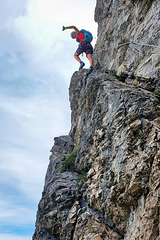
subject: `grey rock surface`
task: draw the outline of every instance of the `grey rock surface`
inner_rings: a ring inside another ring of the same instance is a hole
[[[87,201],[90,207],[103,214],[104,220],[113,230],[116,226],[115,232],[121,233],[124,239],[128,239],[132,237],[132,239],[140,238],[145,239],[157,239],[158,235],[158,225],[159,219],[158,212],[158,208],[159,185],[155,193],[150,184],[152,181],[152,171],[157,176],[159,170],[153,170],[160,162],[160,106],[159,101],[154,94],[145,90],[139,88],[135,88],[119,81],[109,73],[108,74],[97,71],[90,76],[85,83],[83,75],[84,71],[74,73],[71,80],[70,91],[70,97],[72,113],[72,122],[71,135],[75,142],[79,145],[79,149],[76,161],[76,165],[77,171],[88,171],[88,179],[84,187],[83,198],[87,198]],[[156,204],[151,211],[155,211],[155,225],[149,221],[147,223],[146,218],[148,209],[144,207],[155,201]],[[133,209],[135,209],[139,218],[144,219],[137,223],[137,219],[134,215],[135,213]],[[135,228],[132,232],[128,233],[130,230],[129,225]],[[157,186],[160,175],[153,185]],[[132,223],[129,219],[133,216]],[[146,220],[145,226],[142,225]],[[148,226],[151,226],[148,232]],[[137,231],[137,235],[133,232]]]
[[[113,76],[112,72],[103,73],[99,70],[95,71],[86,79],[85,74],[87,70],[82,70],[73,74],[69,90],[72,114],[71,113],[72,124],[70,136],[63,136],[55,139],[55,144],[52,149],[52,153],[45,181],[45,185],[42,197],[37,214],[36,231],[33,240],[64,239],[70,240],[87,239],[134,239],[139,238],[147,240],[151,239],[154,240],[158,239],[159,223],[159,182],[160,178],[159,174],[160,154],[160,102],[153,93],[142,89],[133,87],[119,81]],[[73,150],[74,144],[78,146],[78,150],[74,167],[71,171],[65,170],[61,173],[60,168],[61,164],[68,152]],[[81,173],[85,173],[87,177],[81,186],[77,181],[78,177]]]
[[[66,221],[66,217],[68,216],[70,209],[78,197],[79,196],[77,182],[75,173],[67,172],[61,172],[60,166],[65,157],[67,153],[73,149],[73,142],[69,136],[55,137],[55,144],[51,150],[52,153],[50,157],[50,161],[47,172],[45,180],[45,184],[41,199],[38,208],[36,226],[36,230],[33,239],[42,240],[47,240],[51,239],[55,240],[59,239],[59,236],[63,235],[62,228],[65,232]],[[61,239],[64,239],[63,236]]]
[[[125,78],[128,81],[141,86],[146,87],[147,79],[153,79],[158,85],[158,80],[160,76],[160,48],[132,44],[128,44],[117,48],[111,49],[106,53],[105,49],[129,42],[133,42],[153,45],[158,46],[160,45],[160,20],[159,16],[160,10],[160,0],[136,0],[138,1],[126,0],[119,1],[117,0],[98,0],[95,11],[95,20],[98,24],[98,39],[95,50],[95,64],[99,68],[100,66],[111,70],[115,70],[118,75]],[[140,78],[144,78],[142,82],[139,83]]]

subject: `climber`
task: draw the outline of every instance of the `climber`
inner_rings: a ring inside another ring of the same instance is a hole
[[[62,31],[66,30],[67,29],[75,29],[73,30],[75,31],[71,32],[71,36],[74,40],[75,38],[78,43],[79,41],[79,45],[74,55],[74,57],[80,64],[79,70],[83,68],[85,65],[86,64],[82,61],[81,60],[79,56],[81,54],[84,52],[86,53],[86,57],[88,58],[90,65],[90,66],[87,72],[87,75],[91,73],[93,70],[93,61],[92,57],[93,49],[92,45],[90,43],[93,37],[91,35],[91,39],[88,40],[90,41],[86,41],[85,38],[84,34],[82,32],[87,30],[83,30],[79,31],[75,26],[71,26],[65,27],[63,25]]]

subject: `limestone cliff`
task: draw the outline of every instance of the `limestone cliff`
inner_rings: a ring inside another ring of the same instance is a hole
[[[152,79],[152,83],[156,84],[160,76],[160,49],[154,47],[146,46],[146,44],[160,46],[160,1],[158,0],[98,0],[95,12],[95,19],[98,23],[98,39],[96,47],[95,62],[97,66],[106,67],[111,70],[115,70],[119,76],[124,77],[127,83],[133,83],[136,85],[143,87],[146,85],[146,79]],[[134,42],[138,44],[130,44],[124,45],[118,48],[113,48],[106,53],[104,50],[122,44],[128,43],[129,42]]]
[[[71,80],[69,91],[71,110],[71,129],[68,136],[56,137],[51,156],[45,180],[44,190],[38,208],[35,233],[32,240],[133,240],[137,239],[150,240],[159,240],[160,209],[160,105],[159,96],[153,92],[160,88],[159,63],[158,48],[150,48],[145,46],[145,54],[136,54],[137,49],[142,52],[140,46],[132,48],[128,45],[109,50],[106,55],[104,49],[120,44],[126,37],[128,41],[137,41],[159,46],[160,22],[159,18],[160,1],[132,0],[121,1],[115,0],[98,0],[95,12],[95,19],[98,23],[98,37],[94,57],[94,71],[85,79],[86,69],[74,73]],[[151,58],[154,64],[150,63]]]

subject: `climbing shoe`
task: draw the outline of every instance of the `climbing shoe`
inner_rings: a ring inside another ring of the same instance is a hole
[[[79,70],[83,68],[85,65],[85,63],[81,61],[80,64]]]
[[[87,72],[87,76],[93,71],[93,67],[91,66],[90,66]]]

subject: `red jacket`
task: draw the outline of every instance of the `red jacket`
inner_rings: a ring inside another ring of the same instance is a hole
[[[84,40],[85,42],[84,37],[84,36],[81,32],[76,39],[77,42],[82,43]]]

